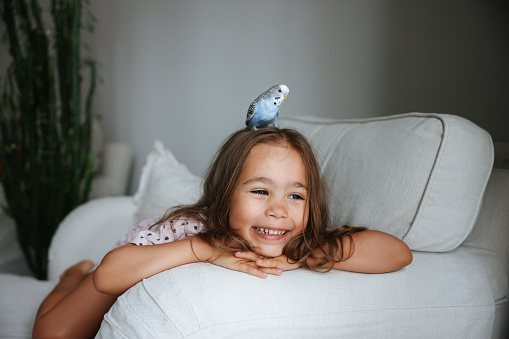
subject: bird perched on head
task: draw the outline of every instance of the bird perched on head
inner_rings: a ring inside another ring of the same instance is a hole
[[[264,127],[272,124],[276,127],[278,127],[277,122],[277,118],[279,114],[281,103],[286,100],[290,89],[284,84],[275,85],[257,97],[250,105],[247,113],[246,122],[245,121],[247,127],[255,130],[258,128]]]

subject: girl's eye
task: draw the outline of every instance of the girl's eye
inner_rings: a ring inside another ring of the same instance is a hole
[[[252,193],[262,195],[268,195],[268,192],[264,190],[260,189],[258,190],[254,190],[250,192]]]
[[[288,197],[291,199],[300,200],[305,200],[304,197],[298,194],[292,194]]]

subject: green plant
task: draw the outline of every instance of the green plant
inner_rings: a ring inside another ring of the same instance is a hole
[[[5,36],[12,60],[2,85],[0,101],[0,180],[3,186],[7,205],[2,208],[15,220],[19,243],[29,267],[39,279],[47,279],[47,254],[52,237],[60,221],[75,207],[88,199],[93,173],[93,157],[91,150],[92,99],[95,91],[96,77],[96,63],[91,60],[82,60],[80,56],[80,35],[82,27],[81,18],[83,10],[81,0],[51,0],[51,14],[54,26],[49,30],[43,21],[43,12],[37,0],[1,0],[1,16],[6,28]],[[83,105],[81,98],[81,73],[86,67],[90,70],[90,83]]]

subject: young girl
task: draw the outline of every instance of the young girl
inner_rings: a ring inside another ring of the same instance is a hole
[[[43,302],[38,312],[33,332],[34,338],[50,337],[81,338],[93,337],[98,330],[103,317],[119,295],[143,279],[180,265],[196,262],[206,262],[263,278],[269,274],[280,275],[285,271],[303,267],[318,271],[335,269],[367,273],[383,273],[400,269],[412,262],[412,254],[404,242],[386,233],[355,227],[342,226],[336,229],[329,228],[329,216],[326,187],[312,149],[304,137],[295,130],[268,127],[256,130],[244,129],[233,134],[219,150],[204,183],[204,192],[197,204],[175,208],[156,223],[144,222],[122,239],[120,245],[107,254],[94,272],[88,273],[93,266],[91,261],[83,261],[67,270],[56,287]]]

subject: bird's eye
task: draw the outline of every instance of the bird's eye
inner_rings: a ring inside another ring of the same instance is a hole
[[[277,105],[277,102],[274,102],[274,105]]]
[[[277,91],[280,93],[283,91],[280,89]]]

